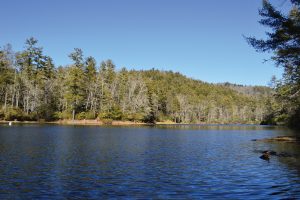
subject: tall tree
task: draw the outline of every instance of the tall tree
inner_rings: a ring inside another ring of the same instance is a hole
[[[23,109],[27,114],[37,111],[37,108],[41,106],[40,98],[40,94],[44,92],[41,90],[40,85],[44,78],[43,76],[40,76],[45,69],[48,56],[43,55],[43,48],[37,46],[38,40],[32,37],[27,39],[25,43],[25,50],[17,54],[17,63],[20,69],[20,81],[21,81],[20,85],[22,88],[21,93]]]
[[[96,107],[96,99],[97,85],[97,75],[96,62],[94,58],[92,57],[88,57],[86,60],[85,78],[86,80],[85,85],[86,83],[86,96],[87,96],[85,105],[85,109],[93,112],[95,117]]]
[[[67,100],[68,105],[72,112],[72,118],[74,121],[76,112],[81,110],[83,105],[83,103],[85,96],[85,76],[84,69],[83,54],[81,49],[75,48],[73,52],[68,56],[73,60],[74,64],[68,68],[68,74],[67,72],[66,82],[67,90],[65,94],[65,97]]]
[[[45,61],[43,65],[38,69],[37,76],[38,88],[40,93],[39,96],[39,106],[37,109],[37,117],[39,118],[43,118],[47,120],[51,120],[54,116],[53,116],[57,107],[56,102],[56,98],[54,94],[55,84],[54,79],[55,81],[55,67],[51,57],[45,56]]]
[[[9,90],[10,86],[14,83],[14,72],[12,60],[9,57],[11,49],[11,47],[12,46],[8,45],[7,46],[0,49],[0,75],[1,73],[0,80],[0,99],[3,98],[4,98],[4,102],[3,106],[4,110],[6,110],[8,101],[8,96],[10,91]]]
[[[259,23],[269,28],[271,31],[266,33],[267,39],[259,39],[252,37],[247,38],[247,40],[257,51],[268,52],[273,52],[272,60],[274,60],[277,66],[283,67],[284,71],[283,78],[277,86],[277,97],[286,104],[284,110],[280,110],[277,112],[288,116],[287,121],[293,125],[299,126],[300,114],[300,9],[300,0],[290,0],[292,7],[288,13],[284,13],[274,7],[268,0],[263,0],[263,6],[259,13],[262,18]]]

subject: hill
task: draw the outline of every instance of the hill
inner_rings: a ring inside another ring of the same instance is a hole
[[[0,120],[35,120],[84,119],[119,120],[139,121],[151,123],[161,121],[170,121],[178,123],[260,123],[268,114],[268,106],[272,92],[270,88],[258,86],[254,87],[248,87],[231,84],[212,84],[189,78],[179,73],[170,71],[148,70],[144,71],[128,70],[124,68],[118,71],[111,60],[103,61],[98,67],[93,57],[84,57],[81,49],[76,49],[69,56],[73,62],[69,65],[56,67],[50,57],[43,54],[42,48],[36,46],[37,40],[31,38],[26,41],[26,48],[22,51],[15,53],[8,47],[0,49]]]

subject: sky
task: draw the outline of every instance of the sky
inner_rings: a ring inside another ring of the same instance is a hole
[[[264,62],[271,54],[257,52],[247,44],[243,36],[254,36],[264,39],[266,28],[258,24],[259,19],[258,10],[262,4],[262,0],[221,0],[217,1],[201,0],[25,0],[1,0],[0,25],[0,46],[10,43],[15,51],[23,50],[25,40],[30,37],[35,37],[43,48],[45,54],[53,58],[54,62],[57,66],[71,64],[71,59],[67,56],[76,48],[81,48],[86,56],[92,56],[99,62],[111,58],[119,70],[123,67],[130,69],[143,70],[154,68],[162,70],[170,70],[181,73],[189,77],[207,82],[216,83],[228,82],[246,85],[268,85],[272,76],[281,77],[282,69],[275,67],[272,61]],[[284,0],[273,0],[274,5],[281,8],[285,7]]]

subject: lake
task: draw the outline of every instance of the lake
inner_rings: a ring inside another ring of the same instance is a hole
[[[131,127],[68,126],[50,125],[35,125],[0,125],[0,199],[83,199],[124,198],[139,199],[143,198],[166,199],[188,199],[227,198],[231,199],[300,198],[300,145],[291,143],[268,143],[251,140],[286,135],[292,135],[296,133],[284,128],[264,126],[245,126],[171,125]],[[291,157],[271,157],[269,162],[259,158],[262,150],[271,150],[290,153]]]

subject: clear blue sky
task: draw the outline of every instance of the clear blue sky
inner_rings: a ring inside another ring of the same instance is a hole
[[[282,70],[274,67],[272,62],[263,63],[270,55],[257,53],[254,49],[247,44],[242,35],[264,37],[265,28],[256,23],[259,19],[258,10],[262,5],[262,0],[221,0],[217,1],[203,0],[25,0],[2,0],[0,16],[1,21],[0,30],[0,46],[10,42],[15,50],[21,50],[24,46],[25,39],[32,36],[38,39],[40,45],[44,47],[44,52],[53,58],[56,65],[63,65],[72,63],[67,55],[76,47],[81,48],[86,56],[94,56],[98,63],[108,58],[112,59],[119,69],[124,66],[130,69],[149,69],[153,67],[158,69],[178,71],[192,78],[215,83],[228,81],[234,83],[253,85],[267,85],[272,75],[280,77]],[[284,0],[272,1],[277,5],[281,4]]]

